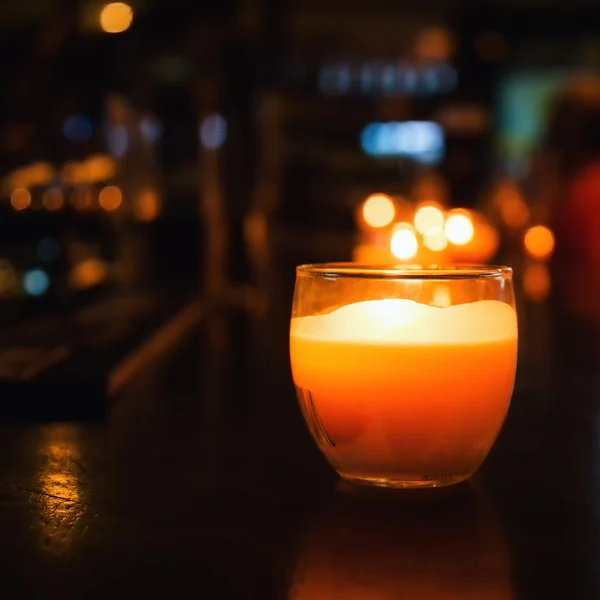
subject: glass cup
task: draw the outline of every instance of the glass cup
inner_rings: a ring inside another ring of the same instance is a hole
[[[364,267],[349,262],[297,267],[290,335],[290,352],[293,377],[303,415],[319,448],[341,477],[351,482],[402,488],[447,486],[468,479],[486,458],[504,421],[512,395],[517,361],[517,325],[511,268],[490,266],[438,268],[390,268]]]

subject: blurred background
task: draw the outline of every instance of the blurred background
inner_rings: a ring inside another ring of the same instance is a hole
[[[543,353],[552,309],[571,314],[587,331],[600,312],[600,35],[595,27],[600,9],[594,1],[507,0],[491,2],[423,0],[416,5],[378,0],[293,0],[225,0],[193,4],[179,0],[19,0],[0,7],[3,53],[0,113],[0,379],[17,398],[17,383],[41,381],[69,388],[96,380],[100,396],[119,383],[114,367],[154,330],[185,308],[181,331],[199,315],[196,299],[261,315],[289,311],[295,264],[317,261],[354,260],[369,264],[503,262],[516,268],[522,329],[538,328],[523,341]]]

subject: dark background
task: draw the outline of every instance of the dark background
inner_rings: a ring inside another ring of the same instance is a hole
[[[7,598],[86,598],[140,594],[153,597],[363,599],[595,599],[600,597],[598,459],[598,336],[600,319],[599,188],[592,172],[600,156],[600,137],[595,105],[576,100],[552,121],[552,105],[577,74],[593,78],[600,67],[600,5],[594,1],[506,0],[495,2],[237,1],[131,0],[133,23],[122,33],[103,32],[98,18],[106,2],[82,0],[22,0],[0,4],[0,583]],[[470,207],[487,215],[501,241],[494,260],[514,267],[520,335],[518,376],[511,410],[495,448],[472,484],[450,495],[363,498],[341,486],[309,436],[295,399],[288,358],[288,330],[296,264],[351,259],[357,239],[356,211],[368,195],[380,191],[414,201],[419,184],[440,181],[450,207]],[[423,160],[420,136],[403,138],[402,152],[388,152],[399,141],[391,134],[381,157],[361,148],[361,133],[370,123],[413,122],[441,125],[444,145],[436,160]],[[524,249],[526,229],[540,223],[555,232],[556,250],[538,260]],[[513,227],[500,214],[507,191],[526,207],[526,218]],[[576,184],[592,168],[589,187],[576,193]]]

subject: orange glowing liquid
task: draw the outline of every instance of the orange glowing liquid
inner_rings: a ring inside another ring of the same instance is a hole
[[[449,315],[455,330],[439,343],[421,340],[411,342],[398,339],[327,339],[315,332],[314,323],[309,327],[303,327],[312,317],[293,319],[290,346],[293,375],[302,409],[312,433],[324,454],[340,474],[346,478],[393,484],[401,482],[407,485],[441,485],[466,479],[477,469],[491,448],[505,418],[513,388],[517,355],[516,320],[513,309],[498,302],[486,302],[491,305],[490,318],[498,307],[502,318],[508,317],[507,327],[500,326],[489,339],[452,340],[458,330],[455,318]],[[424,307],[435,311],[449,310]]]

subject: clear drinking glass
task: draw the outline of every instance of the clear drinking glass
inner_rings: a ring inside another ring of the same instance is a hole
[[[434,487],[454,484],[469,478],[481,464],[491,448],[504,421],[512,395],[517,361],[517,325],[511,268],[490,266],[435,268],[406,267],[392,268],[362,267],[352,263],[313,264],[297,267],[290,335],[291,366],[301,408],[311,432],[323,454],[343,478],[353,482],[392,487]]]

